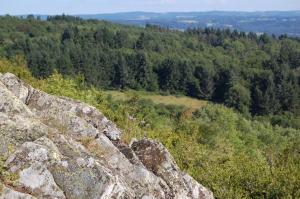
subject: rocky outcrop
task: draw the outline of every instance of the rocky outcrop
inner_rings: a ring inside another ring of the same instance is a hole
[[[144,199],[159,198],[182,198],[213,199],[212,193],[188,175],[180,171],[172,157],[165,147],[158,142],[146,139],[135,141],[129,146],[120,141],[121,131],[99,111],[95,108],[81,102],[66,98],[53,96],[33,88],[22,81],[12,74],[7,73],[0,76],[0,155],[6,158],[5,166],[10,173],[17,175],[17,179],[12,183],[4,183],[0,189],[0,199],[12,199],[16,198],[25,199],[37,198],[54,199],[71,199],[140,198]]]

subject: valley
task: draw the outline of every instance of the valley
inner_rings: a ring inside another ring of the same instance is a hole
[[[176,198],[215,199],[300,198],[300,41],[298,37],[280,33],[274,35],[215,28],[212,22],[211,27],[180,30],[153,24],[134,26],[75,16],[61,15],[39,18],[31,14],[23,18],[12,16],[0,16],[0,198],[43,198],[100,198]],[[181,21],[191,25],[197,22],[190,16],[177,14]],[[255,18],[255,22],[270,24],[271,15],[266,18]],[[292,13],[279,13],[278,17],[287,18]],[[148,20],[149,16],[142,16],[139,21]],[[292,20],[287,24],[299,23]],[[244,14],[236,12],[239,18]],[[217,18],[219,13],[213,13]]]

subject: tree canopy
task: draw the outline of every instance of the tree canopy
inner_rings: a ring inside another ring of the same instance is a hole
[[[287,112],[299,115],[300,49],[299,39],[282,36],[278,38],[265,34],[259,35],[252,33],[207,28],[203,29],[189,29],[184,32],[166,29],[151,25],[142,28],[113,24],[105,21],[89,20],[83,20],[77,17],[63,15],[49,17],[44,21],[36,19],[32,16],[25,19],[8,16],[0,17],[0,56],[11,58],[17,55],[24,55],[27,61],[29,69],[36,78],[45,78],[51,75],[56,70],[65,76],[71,76],[82,75],[87,83],[98,88],[111,89],[132,89],[152,91],[160,91],[173,94],[181,94],[224,104],[246,114],[258,115],[281,114]]]

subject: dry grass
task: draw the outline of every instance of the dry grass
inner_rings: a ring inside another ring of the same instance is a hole
[[[206,105],[208,101],[200,100],[184,96],[176,96],[170,95],[166,96],[150,93],[139,91],[127,91],[123,92],[119,91],[105,91],[106,95],[111,95],[114,100],[126,100],[131,98],[132,96],[137,95],[141,98],[145,99],[149,99],[153,101],[153,102],[157,104],[174,105],[184,106],[191,109],[198,109]]]

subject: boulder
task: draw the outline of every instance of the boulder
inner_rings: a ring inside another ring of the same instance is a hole
[[[44,199],[62,199],[66,198],[79,199],[84,198],[89,199],[108,198],[121,199],[125,198],[160,199],[166,198],[191,199],[213,199],[213,194],[188,175],[180,171],[174,160],[166,148],[158,142],[146,139],[133,141],[129,146],[120,140],[122,132],[97,109],[84,103],[67,98],[54,96],[38,90],[31,87],[12,74],[7,73],[0,76],[0,146],[1,158],[6,157],[5,167],[8,172],[15,174],[18,178],[12,183],[6,184],[5,180],[3,187],[0,191],[0,199],[12,199],[16,198],[25,199],[39,198]]]

